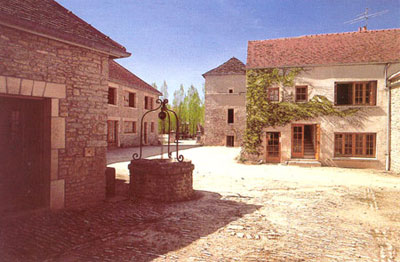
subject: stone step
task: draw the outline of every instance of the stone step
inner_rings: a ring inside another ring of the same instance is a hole
[[[321,162],[318,161],[314,159],[291,159],[286,162],[287,165],[291,165],[305,167],[321,167]]]

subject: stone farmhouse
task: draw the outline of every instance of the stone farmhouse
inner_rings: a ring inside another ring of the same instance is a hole
[[[136,139],[134,123],[143,112],[144,108],[151,108],[159,93],[112,60],[131,56],[125,48],[91,26],[53,0],[42,0],[39,5],[36,0],[0,0],[0,202],[1,212],[40,207],[55,209],[70,207],[77,208],[97,203],[105,198],[105,177],[107,142],[112,135],[106,131],[116,127],[124,133],[114,143],[128,145],[128,138]],[[112,95],[109,88],[118,88],[114,95],[115,103],[130,107],[127,111],[107,105]],[[156,122],[151,115],[147,143],[154,143],[154,136],[150,130],[157,130]],[[120,124],[114,124],[106,121],[115,121],[116,114],[120,114],[118,120]]]
[[[109,64],[108,110],[107,127],[107,139],[108,147],[117,147],[138,146],[140,143],[140,133],[141,117],[147,111],[156,108],[156,101],[161,94],[160,92],[120,65],[112,59]],[[142,142],[146,145],[155,145],[159,143],[158,134],[158,117],[156,112],[151,112],[144,118],[143,127],[143,133]]]
[[[246,114],[245,101],[246,103],[246,73],[245,66],[241,61],[234,57],[219,66],[203,74],[205,81],[205,105],[204,144],[210,146],[240,146],[242,142],[242,136],[245,128]]]
[[[262,141],[257,159],[272,163],[319,165],[389,169],[391,159],[393,167],[399,168],[399,122],[397,114],[399,94],[398,82],[390,90],[387,77],[393,75],[393,81],[399,78],[396,73],[400,68],[400,29],[380,30],[369,30],[365,28],[356,32],[314,35],[290,38],[255,41],[249,41],[247,59],[246,72],[264,69],[290,70],[298,67],[302,71],[295,77],[293,85],[287,86],[280,84],[265,86],[269,103],[289,102],[294,103],[307,103],[316,95],[324,96],[339,110],[353,108],[360,109],[354,115],[346,117],[325,116],[293,122],[284,126],[266,127],[260,135]],[[234,132],[226,128],[229,114],[228,109],[234,108],[230,88],[245,91],[244,72],[239,75],[223,73],[213,75],[212,70],[204,75],[206,82],[206,118],[205,126],[206,144],[224,144],[223,136],[233,136]],[[242,118],[234,123],[238,125],[237,130],[244,130],[246,120]],[[244,94],[239,103],[244,110]],[[392,128],[390,128],[390,114],[392,110]]]

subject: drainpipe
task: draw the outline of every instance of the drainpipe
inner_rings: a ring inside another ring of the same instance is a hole
[[[390,147],[391,140],[390,136],[391,132],[390,127],[391,129],[391,89],[389,85],[388,86],[387,72],[390,65],[388,62],[387,64],[385,64],[384,72],[385,82],[385,87],[388,92],[387,105],[387,115],[388,113],[387,120],[387,139],[386,166],[386,171],[389,171],[390,169],[390,161],[391,151],[390,153],[391,145]]]

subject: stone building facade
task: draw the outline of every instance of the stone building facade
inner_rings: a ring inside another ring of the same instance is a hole
[[[246,96],[246,86],[245,65],[239,60],[233,57],[221,65],[203,74],[205,81],[205,112],[204,135],[204,144],[210,146],[241,146],[246,120],[246,110],[245,106]]]
[[[107,126],[107,138],[109,147],[119,147],[140,146],[140,141],[141,117],[148,111],[157,107],[156,100],[163,94],[114,61],[110,61],[109,74],[109,92]],[[158,134],[158,112],[150,112],[144,119],[142,130],[142,145],[156,145],[159,143]]]
[[[260,135],[263,140],[259,159],[269,162],[304,163],[319,163],[330,166],[353,167],[387,169],[389,155],[388,144],[388,119],[389,115],[388,90],[386,83],[386,76],[392,74],[400,69],[400,47],[397,42],[400,37],[400,29],[392,29],[333,34],[307,36],[291,38],[256,41],[250,41],[248,47],[247,70],[256,69],[276,69],[288,71],[292,68],[302,68],[302,72],[295,77],[293,86],[283,86],[277,85],[264,87],[271,93],[270,102],[278,102],[284,100],[295,103],[305,103],[317,95],[322,95],[332,102],[337,109],[357,108],[360,110],[355,115],[342,118],[323,116],[316,118],[297,121],[282,127],[266,127]]]
[[[18,0],[8,1],[0,0],[0,105],[1,109],[0,142],[0,181],[1,189],[0,198],[2,211],[15,208],[49,207],[53,209],[68,207],[80,207],[97,203],[105,198],[105,176],[107,141],[107,109],[109,62],[110,58],[120,58],[129,56],[125,49],[52,0],[42,0],[39,6],[34,0]]]
[[[389,84],[391,95],[391,131],[390,133],[391,137],[390,141],[391,141],[390,149],[391,147],[390,164],[390,169],[395,172],[400,173],[400,70],[394,74],[390,75],[389,80]]]

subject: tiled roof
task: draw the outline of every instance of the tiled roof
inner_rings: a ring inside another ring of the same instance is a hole
[[[249,41],[248,45],[247,68],[289,67],[294,66],[321,65],[344,64],[370,63],[379,62],[400,62],[400,29],[388,29],[386,30],[370,30],[359,32],[339,33],[331,34],[313,35],[289,38],[255,41]]]
[[[208,75],[219,75],[238,74],[245,74],[245,65],[238,59],[234,57],[233,57],[221,65],[203,74],[203,78],[204,77]]]
[[[110,60],[109,65],[109,81],[114,81],[128,86],[134,88],[154,93],[160,96],[163,94],[148,84],[131,72],[116,62],[112,60]]]
[[[125,48],[102,33],[69,11],[53,0],[0,0],[0,24],[8,26],[53,38],[84,46],[108,53],[114,57],[126,57],[130,55]]]

